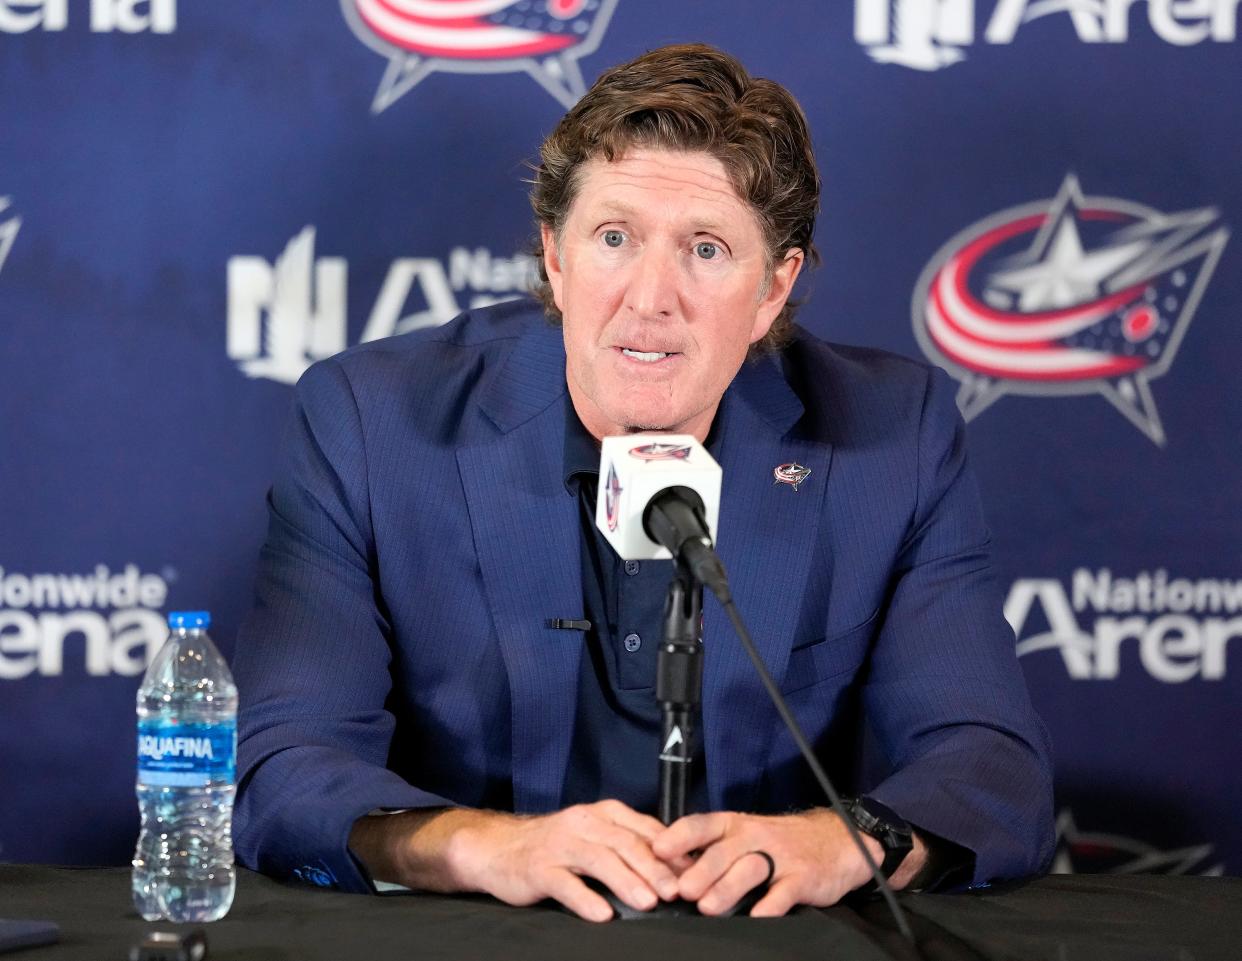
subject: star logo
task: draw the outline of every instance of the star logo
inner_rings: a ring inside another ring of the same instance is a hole
[[[1100,393],[1151,441],[1162,446],[1166,440],[1149,384],[1169,370],[1230,234],[1213,207],[1168,214],[1122,199],[1083,195],[1076,177],[1068,175],[1055,198],[1005,210],[959,233],[932,258],[916,285],[912,309],[915,334],[925,354],[962,382],[957,401],[965,419],[970,421],[1006,393],[1056,397]]]
[[[14,215],[8,215],[12,202],[11,197],[0,196],[0,269],[2,269],[14,243],[22,222],[21,217]]]
[[[1214,860],[1214,847],[1209,843],[1165,850],[1136,839],[1114,834],[1081,831],[1077,826],[1072,811],[1066,808],[1059,814],[1056,825],[1057,847],[1051,870],[1052,874],[1148,874],[1218,876],[1224,875],[1223,863]]]
[[[527,73],[568,110],[587,90],[577,60],[597,49],[618,0],[340,0],[344,17],[359,40],[389,60],[371,106],[372,113],[381,113],[428,76],[437,72],[473,74]]]
[[[1036,248],[1028,258],[1034,262],[1027,266],[1018,266],[995,273],[991,280],[997,289],[1011,291],[1017,295],[1019,309],[1026,312],[1067,308],[1098,296],[1106,279],[1114,274],[1124,265],[1133,261],[1145,247],[1142,241],[1116,243],[1088,253],[1084,251],[1075,219],[1067,206],[1052,223],[1054,229],[1044,232],[1045,239],[1037,241]]]
[[[796,492],[811,472],[810,469],[795,462],[778,465],[773,471],[774,485],[778,483],[789,484]]]

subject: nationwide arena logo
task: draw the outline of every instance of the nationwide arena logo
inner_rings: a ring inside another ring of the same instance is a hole
[[[578,60],[597,48],[618,0],[340,0],[345,17],[358,39],[389,60],[371,107],[373,114],[383,111],[430,74],[438,72],[476,74],[527,73],[568,110],[586,91]]]
[[[307,225],[273,262],[252,254],[229,258],[227,269],[227,353],[247,376],[293,384],[312,363],[346,349],[348,329],[347,300],[349,265],[344,257],[315,255],[316,228]],[[527,296],[537,280],[537,264],[530,255],[498,256],[485,247],[455,247],[446,258],[406,257],[392,260],[363,327],[360,343],[448,322],[466,308],[475,308]]]
[[[1242,639],[1242,580],[1178,577],[1161,568],[1121,577],[1108,568],[1074,570],[1068,585],[1056,578],[1025,578],[1014,581],[1005,600],[1004,615],[1015,633],[1017,656],[1045,658],[1054,652],[1071,680],[1114,680],[1124,669],[1130,674],[1137,668],[1159,682],[1174,684],[1193,680],[1220,681],[1226,677],[1228,645]]]
[[[75,3],[74,24],[87,22],[92,33],[151,33],[168,34],[176,31],[177,11],[177,0],[90,0],[89,7],[84,3]],[[18,34],[38,30],[49,32],[66,31],[70,26],[69,0],[0,0],[0,33]]]
[[[0,196],[0,269],[2,269],[15,241],[22,222],[21,217],[10,213],[12,202],[11,197]]]
[[[1167,373],[1230,235],[1213,207],[1169,214],[1122,199],[1082,195],[1077,179],[1068,175],[1055,198],[1005,210],[963,230],[931,259],[915,288],[912,309],[915,335],[925,355],[961,381],[957,401],[964,418],[970,421],[1007,392],[1053,398],[1099,393],[1156,444],[1164,445],[1165,436],[1148,383]]]
[[[965,59],[965,50],[976,42],[976,5],[973,0],[855,0],[855,38],[875,61],[925,71],[940,69]],[[984,25],[983,41],[991,45],[1008,45],[1027,23],[1051,16],[1065,17],[1080,42],[1121,44],[1130,40],[1130,12],[1135,0],[996,0]],[[1234,42],[1239,0],[1149,0],[1145,4],[1150,30],[1162,41],[1177,46],[1191,46],[1205,41]]]
[[[64,675],[66,651],[80,650],[85,673],[92,676],[120,675],[133,676],[141,675],[168,635],[166,621],[161,612],[168,597],[168,581],[176,575],[169,569],[160,574],[144,573],[134,563],[115,573],[108,565],[99,564],[89,573],[23,573],[0,568],[0,681],[20,679],[30,675],[57,676]]]

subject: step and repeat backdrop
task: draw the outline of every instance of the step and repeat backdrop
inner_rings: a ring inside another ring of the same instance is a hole
[[[826,187],[817,238],[825,261],[803,284],[803,324],[827,339],[886,348],[943,366],[954,379],[987,503],[1018,656],[1055,742],[1061,871],[1242,873],[1242,562],[1242,275],[1235,229],[1242,224],[1239,0],[788,0],[781,4],[713,0],[0,0],[0,860],[123,864],[134,847],[134,692],[172,609],[211,609],[214,637],[227,655],[249,602],[275,451],[296,380],[310,363],[357,343],[442,323],[469,307],[522,296],[533,275],[525,178],[540,139],[604,68],[671,41],[716,43],[799,96],[811,122]]]

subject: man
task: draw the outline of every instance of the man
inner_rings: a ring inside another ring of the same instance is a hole
[[[652,665],[669,562],[621,565],[589,524],[599,437],[650,430],[689,433],[706,442],[724,468],[719,551],[762,655],[825,764],[845,788],[867,796],[856,810],[872,854],[896,888],[954,880],[981,882],[1039,871],[1051,855],[1050,773],[1045,734],[1028,701],[988,567],[986,534],[947,378],[925,366],[874,351],[826,346],[793,325],[789,294],[812,249],[819,183],[803,115],[789,93],[708,46],[662,48],[603,75],[546,141],[532,195],[542,241],[544,313],[525,303],[472,313],[442,328],[362,346],[312,368],[302,380],[281,474],[274,485],[256,609],[239,637],[235,669],[242,698],[236,839],[243,864],[360,891],[381,880],[429,891],[484,891],[515,905],[553,898],[586,919],[607,920],[613,910],[582,878],[594,878],[632,908],[685,897],[707,914],[725,913],[765,878],[772,884],[751,914],[780,916],[796,904],[830,905],[871,877],[839,816],[828,811],[718,606],[705,607],[703,732],[692,793],[701,811],[666,827],[651,816],[656,778]],[[773,482],[773,468],[793,464],[806,471],[797,487]],[[587,634],[557,626],[590,621]]]

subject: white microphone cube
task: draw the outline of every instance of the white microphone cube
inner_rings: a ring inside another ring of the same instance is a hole
[[[716,539],[722,478],[721,468],[697,439],[690,435],[654,434],[635,434],[603,437],[595,523],[623,560],[672,559],[669,550],[651,540],[643,529],[643,515],[650,501],[660,492],[670,487],[686,487],[695,491],[704,503],[704,518],[714,545]]]

